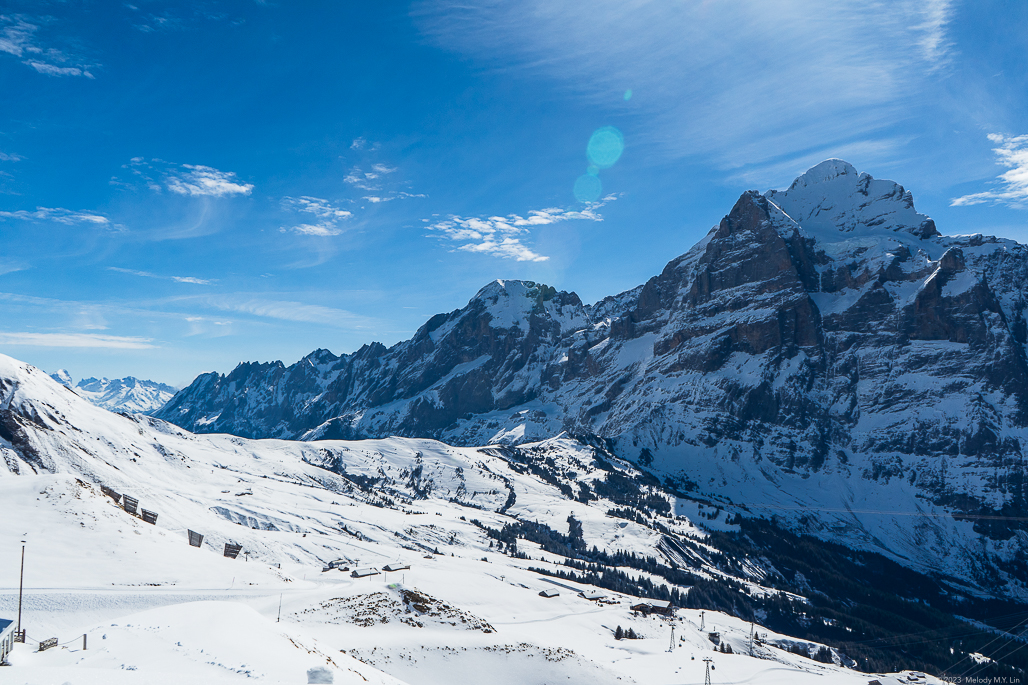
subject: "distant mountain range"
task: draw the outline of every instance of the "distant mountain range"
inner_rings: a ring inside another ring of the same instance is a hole
[[[93,404],[115,412],[121,412],[149,414],[159,409],[175,394],[177,389],[171,386],[153,381],[137,379],[131,376],[119,379],[93,378],[82,379],[76,385],[67,370],[62,369],[50,375],[53,379],[70,388]]]
[[[318,349],[295,364],[245,362],[228,374],[202,374],[154,415],[195,432],[224,432],[255,438],[431,437],[462,445],[517,444],[569,432],[637,463],[680,492],[722,503],[746,517],[773,517],[795,530],[885,553],[913,568],[961,577],[983,588],[1028,598],[1028,501],[1023,450],[1028,441],[1028,324],[1025,318],[1028,248],[1015,242],[981,235],[943,236],[901,185],[859,173],[845,161],[828,160],[805,172],[786,191],[744,192],[726,217],[692,248],[643,285],[588,306],[575,294],[526,281],[496,281],[484,287],[464,308],[430,318],[411,339],[388,348],[375,342],[345,356]]]

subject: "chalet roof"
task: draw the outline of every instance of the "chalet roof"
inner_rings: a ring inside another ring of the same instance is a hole
[[[352,577],[364,577],[373,575],[377,575],[381,572],[374,568],[362,568],[360,569],[356,569],[351,573]]]

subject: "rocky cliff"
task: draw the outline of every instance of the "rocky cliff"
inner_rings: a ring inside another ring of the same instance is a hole
[[[1024,318],[1027,248],[1014,242],[985,236],[942,236],[930,218],[916,212],[910,192],[890,181],[876,180],[837,159],[811,168],[786,191],[746,192],[703,240],[639,288],[587,306],[575,295],[530,282],[497,281],[485,287],[462,309],[432,317],[411,339],[389,348],[374,343],[342,357],[320,349],[295,364],[243,364],[227,375],[206,374],[178,394],[156,415],[191,430],[257,437],[351,438],[394,435],[434,437],[461,444],[517,442],[568,432],[597,437],[678,489],[749,515],[777,517],[796,529],[882,551],[920,570],[946,571],[984,587],[1024,595],[1028,541],[1023,447],[1028,439],[1028,327]]]

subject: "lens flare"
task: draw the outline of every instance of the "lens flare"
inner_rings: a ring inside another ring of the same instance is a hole
[[[624,100],[627,101],[631,99],[632,97],[632,91],[631,89],[627,89],[624,94]]]
[[[602,184],[597,175],[585,174],[576,179],[573,190],[574,195],[577,200],[581,202],[594,202],[600,197],[602,190]]]
[[[624,137],[616,127],[608,126],[596,130],[590,138],[587,147],[587,157],[592,164],[601,169],[612,167],[622,154],[624,147]]]
[[[586,170],[588,175],[594,176],[598,176],[600,170],[597,166],[593,165],[589,165]]]

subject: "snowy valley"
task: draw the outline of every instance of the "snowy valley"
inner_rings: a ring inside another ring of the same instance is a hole
[[[351,441],[250,440],[228,435],[196,435],[153,417],[107,413],[29,365],[0,356],[0,497],[14,517],[0,532],[0,615],[13,618],[18,608],[18,548],[26,540],[23,624],[28,634],[0,675],[8,683],[355,682],[428,684],[483,677],[494,683],[701,683],[712,658],[712,682],[940,683],[911,669],[942,671],[936,647],[949,655],[949,674],[1015,673],[1020,637],[930,607],[953,600],[979,619],[997,615],[997,606],[976,598],[973,589],[906,571],[882,557],[848,552],[735,518],[715,502],[681,498],[604,447],[561,436],[517,446],[456,447],[429,439],[392,438]],[[835,564],[866,570],[861,582],[843,588]],[[819,550],[816,571],[801,565],[810,548]],[[658,613],[664,599],[680,605],[669,617]],[[188,545],[188,530],[204,535],[199,548]],[[236,559],[223,556],[228,544],[242,547]],[[36,651],[47,638],[58,638],[56,648]],[[131,512],[156,514],[153,525]]]

